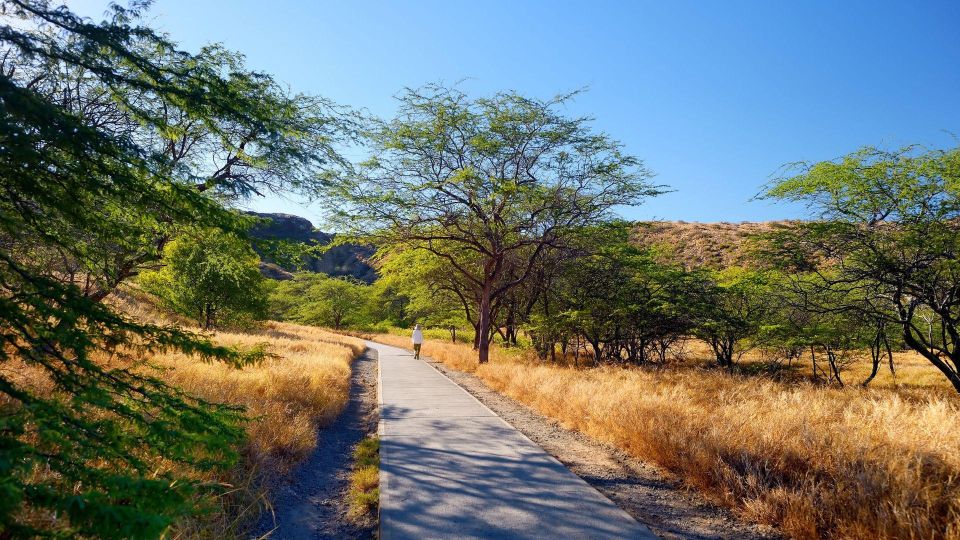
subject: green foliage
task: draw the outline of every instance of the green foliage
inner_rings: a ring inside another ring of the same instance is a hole
[[[162,261],[164,266],[160,271],[143,273],[140,281],[148,291],[160,297],[175,311],[197,320],[206,329],[226,325],[241,326],[266,318],[267,294],[264,285],[265,280],[259,270],[259,259],[245,240],[215,229],[188,232],[167,244]]]
[[[561,109],[573,96],[560,96],[551,100],[536,100],[513,93],[500,93],[488,98],[471,99],[458,90],[435,85],[402,94],[396,119],[377,123],[368,135],[373,154],[360,168],[333,186],[328,208],[334,221],[357,240],[393,250],[421,250],[440,257],[457,282],[454,293],[472,307],[463,313],[477,329],[480,362],[486,361],[495,312],[505,302],[508,293],[529,279],[534,268],[546,255],[564,248],[567,239],[576,229],[610,219],[615,206],[634,204],[661,191],[647,182],[650,176],[638,159],[623,153],[620,144],[605,135],[591,131],[587,119],[566,117]]]
[[[842,310],[876,328],[896,327],[904,343],[933,363],[960,392],[960,206],[960,149],[923,151],[913,146],[892,153],[868,147],[834,162],[823,162],[803,167],[799,173],[775,181],[767,190],[768,197],[806,202],[823,220],[801,226],[772,238],[773,252],[786,255],[778,259],[784,266],[816,271],[822,288],[828,290],[829,307],[814,297],[808,308],[821,313]],[[931,317],[923,321],[919,314]]]
[[[223,488],[201,482],[191,472],[230,467],[242,435],[240,411],[197,400],[165,384],[142,359],[151,351],[174,350],[239,365],[262,356],[262,350],[249,355],[214,345],[188,332],[131,321],[102,303],[118,284],[157,261],[172,238],[185,227],[213,228],[243,236],[251,223],[222,205],[224,201],[270,189],[312,190],[325,181],[322,172],[340,161],[331,147],[342,124],[322,100],[288,95],[268,76],[246,70],[240,56],[212,46],[195,55],[179,50],[173,42],[139,23],[139,9],[112,8],[111,20],[95,24],[40,0],[1,0],[0,35],[0,277],[0,537],[18,537],[53,534],[65,537],[157,537],[178,516],[199,511],[204,497]]]
[[[381,277],[374,285],[384,291],[402,291],[403,304],[402,308],[403,322],[408,325],[417,323],[427,326],[463,328],[469,324],[464,313],[472,313],[472,302],[466,300],[469,288],[458,274],[450,272],[445,260],[432,252],[414,249],[406,249],[402,246],[395,246],[391,249],[384,249],[379,252],[378,271]]]
[[[735,360],[757,342],[751,340],[757,337],[773,309],[771,283],[766,273],[734,267],[725,270],[707,273],[692,308],[696,311],[694,334],[708,343],[712,348],[719,366],[732,367]]]
[[[555,356],[555,345],[558,341],[565,346],[572,340],[578,344],[581,338],[590,344],[595,361],[644,363],[650,361],[664,361],[667,347],[690,331],[692,320],[688,291],[692,289],[691,275],[677,268],[657,263],[649,250],[634,245],[630,238],[630,224],[613,223],[579,231],[577,256],[564,258],[554,270],[553,278],[543,292],[531,319],[530,331],[542,357]]]
[[[373,288],[358,281],[349,278],[331,277],[324,274],[303,272],[296,274],[293,280],[279,282],[270,293],[270,312],[273,317],[310,325],[325,326],[339,329],[350,326],[362,326],[382,319],[370,320],[366,318]]]

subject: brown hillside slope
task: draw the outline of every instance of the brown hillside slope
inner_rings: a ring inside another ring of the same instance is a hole
[[[639,244],[659,248],[663,261],[676,263],[688,269],[701,267],[718,269],[733,266],[756,266],[751,254],[752,239],[756,235],[791,226],[795,221],[744,222],[736,223],[725,222],[715,223],[708,223],[677,221],[647,221],[635,223],[634,240]]]

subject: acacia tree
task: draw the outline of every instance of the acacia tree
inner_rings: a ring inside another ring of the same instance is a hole
[[[871,372],[860,384],[865,387],[876,377],[883,361],[887,362],[890,369],[894,373],[893,348],[890,339],[891,332],[897,335],[890,322],[890,313],[878,316],[878,305],[868,303],[868,299],[853,297],[851,293],[863,293],[863,288],[835,287],[833,281],[824,280],[815,272],[794,272],[785,274],[770,272],[767,276],[775,277],[766,294],[771,304],[769,312],[765,317],[759,341],[763,347],[776,351],[782,359],[791,364],[803,356],[809,356],[813,380],[821,380],[821,373],[841,386],[845,383],[840,375],[844,365],[860,357],[864,350],[870,352]],[[818,365],[818,350],[823,351],[830,373]],[[780,263],[775,256],[766,260]]]
[[[379,246],[398,246],[427,251],[443,259],[451,272],[457,273],[468,284],[467,296],[477,312],[479,362],[487,362],[495,304],[503,295],[529,278],[538,260],[551,250],[563,249],[569,231],[609,218],[614,206],[635,204],[660,191],[647,182],[650,175],[636,158],[623,154],[620,144],[590,129],[586,118],[568,118],[559,109],[573,97],[568,95],[546,100],[527,98],[514,93],[499,93],[489,98],[471,99],[457,89],[431,86],[418,90],[409,90],[399,98],[400,112],[394,120],[379,122],[368,133],[374,154],[334,189],[331,197],[339,206],[330,209],[333,220],[356,237]]]
[[[771,301],[766,277],[763,273],[742,268],[732,267],[725,270],[702,275],[696,282],[699,286],[696,293],[690,296],[694,301],[696,311],[694,333],[709,344],[719,366],[733,369],[735,361],[754,345],[751,341],[759,332],[771,309]]]
[[[191,473],[179,474],[158,462],[189,470],[229,466],[242,436],[239,411],[198,400],[164,383],[144,365],[143,352],[173,349],[240,364],[253,358],[179,330],[132,321],[101,301],[119,282],[158,257],[172,234],[184,226],[211,227],[243,235],[250,224],[222,205],[224,195],[252,193],[288,177],[284,174],[238,174],[241,161],[245,172],[275,170],[277,157],[301,173],[294,181],[317,182],[322,163],[307,154],[328,143],[318,131],[302,132],[294,123],[320,128],[277,89],[269,76],[245,71],[210,54],[192,55],[138,22],[139,11],[115,7],[111,19],[97,24],[40,0],[0,0],[0,263],[0,402],[4,408],[0,425],[0,536],[157,537],[176,517],[196,511],[196,494],[218,489]],[[183,154],[183,148],[200,148],[184,134],[198,131],[223,161],[212,170],[199,167],[201,152]],[[25,369],[38,374],[34,379],[16,375]]]
[[[303,272],[295,275],[294,279],[280,282],[272,290],[270,300],[274,316],[284,320],[291,320],[304,324],[327,326],[339,329],[352,324],[362,323],[371,291],[371,287],[355,279],[348,277],[333,277],[318,273]]]
[[[807,203],[820,220],[797,226],[779,239],[792,260],[821,260],[816,271],[825,286],[833,290],[836,297],[855,299],[856,304],[847,307],[864,314],[881,329],[887,324],[896,325],[905,344],[936,366],[960,393],[960,149],[922,151],[912,146],[893,152],[866,147],[837,161],[803,165],[799,173],[776,180],[765,190],[768,197]]]

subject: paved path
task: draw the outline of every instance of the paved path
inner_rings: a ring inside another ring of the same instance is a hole
[[[441,538],[656,538],[651,532],[466,392],[425,362],[413,359],[411,351],[368,341],[367,345],[379,353],[381,420],[380,527],[382,540]]]

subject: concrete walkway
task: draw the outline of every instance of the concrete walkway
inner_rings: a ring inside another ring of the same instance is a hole
[[[382,540],[441,538],[656,538],[651,532],[466,392],[425,362],[413,359],[411,351],[372,342],[367,343],[379,356],[381,418],[380,527]]]

